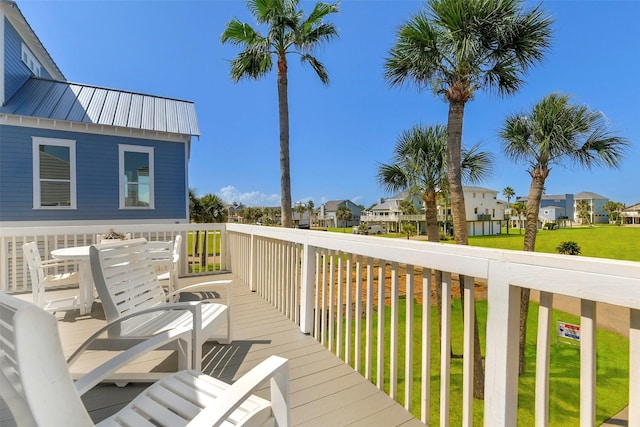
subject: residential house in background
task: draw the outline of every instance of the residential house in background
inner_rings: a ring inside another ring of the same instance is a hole
[[[468,236],[500,234],[504,219],[505,203],[497,199],[498,191],[476,186],[464,186],[463,190],[465,199],[465,206],[467,218]],[[380,224],[385,226],[390,232],[399,232],[401,222],[408,222],[415,223],[418,234],[424,234],[426,230],[424,211],[421,200],[416,196],[413,200],[420,213],[416,215],[403,215],[400,209],[400,202],[410,197],[405,191],[387,199],[383,199],[367,211],[362,220],[363,222]],[[443,224],[451,224],[451,205],[449,204],[437,206],[438,212],[438,219],[443,232],[451,230]]]
[[[332,228],[339,227],[350,227],[359,224],[361,219],[361,208],[350,200],[336,200],[334,201],[329,201],[321,205],[319,208],[317,216],[317,221],[319,226]],[[351,220],[347,221],[338,221],[337,216],[337,211],[342,206],[346,206],[351,212]]]
[[[580,201],[585,201],[589,204],[590,224],[604,224],[608,223],[609,216],[607,211],[604,208],[605,204],[610,200],[605,197],[592,192],[579,192],[574,197],[574,222],[582,223],[580,217],[579,219],[577,206]]]
[[[623,224],[640,225],[640,202],[630,206],[625,207],[625,209],[621,212],[622,222]]]
[[[468,236],[489,235],[501,234],[501,228],[505,218],[505,212],[506,202],[497,199],[498,191],[478,186],[464,186],[463,190],[465,201],[465,208],[467,219],[467,228]]]
[[[548,223],[554,223],[564,227],[566,221],[574,222],[574,213],[575,203],[573,194],[556,194],[554,195],[543,195],[541,198],[538,216],[538,227],[543,228]],[[519,218],[512,216],[510,218],[512,227],[525,227],[526,221],[526,213]],[[516,202],[528,203],[528,196],[516,197]]]
[[[67,81],[13,0],[0,0],[0,67],[2,71],[0,78],[0,225],[36,225],[44,221],[49,225],[133,222],[188,222],[188,166],[191,138],[200,134],[194,106],[191,102]],[[55,31],[56,23],[51,23],[51,31]]]
[[[380,225],[390,232],[400,232],[402,221],[413,223],[416,227],[417,234],[422,234],[426,232],[423,204],[419,197],[415,196],[409,196],[408,192],[404,191],[387,198],[381,198],[371,207],[362,213],[361,222],[373,225],[375,224]],[[413,215],[404,215],[400,208],[401,201],[411,199],[418,213]]]

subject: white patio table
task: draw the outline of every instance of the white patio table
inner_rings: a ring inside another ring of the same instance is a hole
[[[81,314],[86,314],[91,312],[92,305],[94,301],[94,288],[93,279],[91,273],[89,253],[90,253],[90,246],[78,246],[58,249],[51,251],[51,256],[56,259],[71,260],[78,263],[80,282],[79,310]]]

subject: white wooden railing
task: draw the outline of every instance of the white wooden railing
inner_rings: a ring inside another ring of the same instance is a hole
[[[225,241],[224,224],[161,224],[108,225],[37,227],[0,227],[0,291],[10,292],[30,290],[30,280],[25,260],[22,255],[22,245],[28,242],[37,241],[42,259],[49,259],[51,251],[60,248],[95,244],[97,234],[104,234],[112,229],[121,233],[129,233],[132,238],[143,237],[151,241],[170,241],[178,234],[183,236],[182,252],[180,259],[180,276],[205,274],[228,269],[228,259],[225,251],[227,246]]]
[[[640,263],[479,248],[337,233],[227,224],[231,270],[257,292],[329,349],[409,409],[415,396],[420,400],[420,419],[430,424],[431,359],[430,341],[439,333],[442,342],[449,342],[451,331],[451,292],[453,279],[461,275],[465,301],[474,301],[474,281],[486,281],[488,288],[488,310],[486,332],[484,424],[488,426],[517,426],[518,388],[518,348],[520,289],[525,288],[541,291],[537,341],[535,425],[548,426],[549,398],[549,348],[552,341],[551,312],[554,294],[579,298],[581,302],[580,387],[580,426],[594,426],[596,417],[595,358],[596,303],[605,303],[630,309],[629,425],[640,426]],[[441,270],[443,279],[442,329],[436,332],[430,323],[431,304],[421,304],[422,316],[414,312],[414,304],[405,304],[405,332],[397,328],[402,303],[423,295],[430,299],[432,286],[432,271]],[[439,423],[444,426],[449,424],[451,359],[448,346],[441,346],[440,363]],[[473,358],[464,357],[463,364],[462,425],[472,426]],[[464,304],[464,354],[473,354],[473,333],[474,304]],[[418,330],[423,338],[419,349],[403,337],[415,335]],[[420,381],[420,396],[413,395],[413,380]],[[415,358],[421,361],[420,373],[413,372]],[[384,335],[385,325],[390,332]]]

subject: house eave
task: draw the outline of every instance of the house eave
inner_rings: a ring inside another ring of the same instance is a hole
[[[133,138],[189,143],[191,139],[191,135],[134,128],[130,128],[81,122],[77,122],[27,116],[0,113],[0,125],[7,125],[65,131],[86,133],[115,136]]]

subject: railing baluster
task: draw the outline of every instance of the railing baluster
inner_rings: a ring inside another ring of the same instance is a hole
[[[392,399],[397,400],[398,396],[397,390],[398,376],[398,338],[398,332],[399,310],[398,306],[399,302],[398,278],[399,272],[398,273],[399,266],[397,262],[393,262],[391,265],[391,290],[390,294],[391,306],[390,335],[389,357],[390,359],[390,376],[389,380],[390,386],[389,394]]]
[[[431,367],[431,308],[432,270],[424,268],[422,274],[422,290],[423,296],[422,301],[422,340],[421,387],[421,421],[426,424],[429,424],[430,416],[430,389]]]
[[[473,399],[474,377],[474,345],[475,311],[474,278],[469,276],[460,276],[461,284],[463,289],[465,305],[464,308],[463,357],[463,416],[462,425],[469,427],[473,425]]]
[[[414,329],[414,270],[412,265],[407,265],[406,268],[405,302],[406,306],[405,319],[405,370],[404,374],[405,388],[405,409],[411,411],[411,406],[413,394],[413,363],[414,359],[413,355],[414,349],[413,343]]]
[[[362,291],[362,259],[360,256],[356,256],[356,262],[355,267],[356,271],[355,276],[355,308],[354,312],[355,320],[355,339],[354,348],[355,370],[358,372],[362,373],[361,367],[362,367],[361,359],[362,351],[361,353],[362,325],[362,300],[363,296]]]
[[[536,427],[544,427],[548,426],[549,414],[549,380],[550,352],[552,325],[552,316],[553,294],[548,292],[541,292],[539,305],[536,362],[535,404],[535,423]]]
[[[581,320],[580,353],[580,427],[586,427],[595,425],[596,414],[595,410],[596,406],[595,396],[596,388],[596,302],[583,299],[581,302]]]
[[[353,287],[352,270],[352,257],[349,253],[346,260],[345,283],[345,337],[345,348],[344,352],[345,356],[344,361],[351,366],[352,356],[353,328],[352,327],[353,322],[352,311],[352,291]]]
[[[374,300],[373,292],[374,284],[372,259],[367,257],[367,264],[366,268],[367,274],[367,285],[366,315],[365,313],[366,319],[365,353],[366,351],[365,360],[365,376],[368,380],[372,380],[373,354],[373,298]]]
[[[379,265],[378,270],[378,301],[377,314],[378,318],[377,327],[377,379],[376,384],[379,389],[384,390],[384,362],[385,356],[384,345],[385,341],[384,336],[385,308],[386,265],[383,260],[378,260]]]
[[[441,344],[440,391],[440,426],[448,426],[449,420],[450,365],[451,321],[451,273],[442,271],[442,316],[440,336],[441,336]]]
[[[343,253],[338,250],[337,257],[338,255],[337,266],[337,293],[336,322],[336,326],[335,328],[337,332],[336,341],[335,354],[339,357],[343,358],[343,332],[342,321],[343,299],[343,277],[344,273],[343,268]]]
[[[630,349],[629,357],[630,363],[629,370],[630,374],[629,383],[630,388],[629,391],[629,426],[636,426],[640,425],[640,309],[630,309]]]

